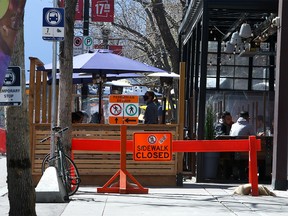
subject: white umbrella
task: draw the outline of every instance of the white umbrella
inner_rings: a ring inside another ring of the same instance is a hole
[[[173,72],[154,72],[156,73],[151,73],[147,75],[150,77],[167,77],[176,78],[180,78],[180,75]]]
[[[105,85],[110,85],[122,87],[130,87],[132,86],[127,79],[123,79],[119,80],[116,80],[105,82],[104,86]]]

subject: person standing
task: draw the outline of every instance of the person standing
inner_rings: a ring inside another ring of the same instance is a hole
[[[144,124],[158,124],[158,108],[154,101],[155,99],[155,93],[152,91],[147,91],[143,97],[145,102],[147,106],[144,115]]]
[[[232,125],[230,132],[230,136],[244,136],[255,135],[255,132],[252,125],[249,122],[250,117],[249,116],[249,112],[245,111],[241,111],[239,116],[240,116],[237,121],[237,122]]]

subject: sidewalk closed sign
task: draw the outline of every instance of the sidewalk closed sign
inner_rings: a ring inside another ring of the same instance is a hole
[[[152,133],[146,132],[142,132],[138,133],[134,133],[134,155],[133,157],[135,161],[171,161],[172,159],[172,135],[171,133],[163,132]]]

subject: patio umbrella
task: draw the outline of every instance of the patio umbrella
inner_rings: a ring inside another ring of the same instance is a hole
[[[151,73],[146,76],[151,77],[158,77],[162,78],[160,77],[176,78],[180,78],[180,75],[173,72],[154,72],[156,73]]]
[[[87,53],[79,55],[73,57],[73,73],[95,73],[101,76],[107,74],[117,74],[133,72],[134,73],[141,73],[162,72],[166,72],[163,70],[138,61],[121,56],[113,53],[109,50],[96,50],[92,53]],[[52,70],[52,63],[50,63],[38,68],[38,70],[43,70],[48,71]],[[57,62],[57,70],[59,70],[59,62]]]
[[[115,54],[108,50],[104,50],[100,49],[101,50],[96,50],[92,53],[87,53],[79,55],[73,57],[73,73],[88,73],[95,74],[92,76],[103,77],[108,77],[105,75],[110,74],[135,73],[142,73],[161,72],[165,72],[164,70],[142,63],[138,61],[134,60]],[[53,67],[52,63],[37,68],[38,70],[47,71],[52,71],[52,67]],[[101,91],[99,91],[99,116],[101,116]],[[99,89],[102,89],[102,83],[100,80],[99,85]],[[57,70],[59,70],[59,62],[57,62]]]

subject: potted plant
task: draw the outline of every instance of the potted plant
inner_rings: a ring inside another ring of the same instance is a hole
[[[217,176],[218,169],[219,157],[220,153],[218,152],[208,152],[204,154],[204,178],[209,179],[215,179]],[[205,129],[205,139],[208,140],[213,140],[214,138],[214,115],[212,106],[207,106],[206,114]]]

